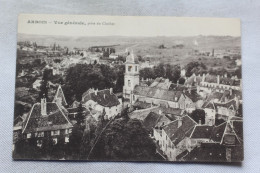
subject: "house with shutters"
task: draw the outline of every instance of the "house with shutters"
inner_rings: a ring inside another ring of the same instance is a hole
[[[176,157],[181,153],[186,150],[187,146],[187,140],[189,140],[190,135],[192,132],[194,128],[197,123],[192,119],[189,116],[185,115],[187,116],[180,117],[176,120],[169,123],[163,126],[154,128],[154,137],[159,146],[162,151],[167,157],[168,160],[172,161],[176,161]]]
[[[198,90],[201,90],[207,92],[205,93],[209,93],[215,90],[222,93],[226,90],[232,89],[235,90],[241,91],[242,87],[242,83],[240,79],[237,78],[237,76],[228,77],[227,75],[222,76],[218,75],[203,74],[202,79],[199,84],[198,86]]]
[[[46,98],[42,98],[40,103],[35,103],[32,108],[27,118],[24,123],[25,124],[22,133],[24,138],[28,139],[32,138],[36,138],[37,140],[37,146],[41,146],[44,138],[51,138],[56,145],[59,142],[65,142],[65,143],[69,142],[69,137],[72,130],[73,125],[72,124],[69,120],[65,113],[57,103],[53,102],[46,102]]]
[[[106,117],[106,118],[110,119],[115,116],[121,113],[122,106],[122,102],[120,98],[119,100],[116,95],[113,93],[113,89],[111,88],[109,89],[100,90],[90,89],[84,93],[83,92],[82,99],[82,105],[89,110],[91,111],[89,112],[95,112],[95,114],[97,114],[102,115],[104,112]]]

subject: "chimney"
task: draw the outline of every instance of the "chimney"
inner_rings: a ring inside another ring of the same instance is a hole
[[[201,125],[202,123],[201,124],[201,119],[200,119],[198,124]]]
[[[159,110],[159,115],[162,115],[162,110]]]
[[[177,118],[178,124],[178,128],[182,126],[182,121],[181,117],[179,117]]]
[[[205,82],[205,73],[203,73],[202,82]]]
[[[114,94],[113,93],[113,88],[110,88],[110,95]]]
[[[177,82],[177,88],[179,84],[179,79]]]
[[[230,96],[232,96],[233,92],[232,94],[232,89],[230,87]]]
[[[96,90],[94,90],[95,95],[97,95],[97,93],[98,89]]]
[[[217,84],[220,84],[220,77],[221,76],[217,75]]]
[[[104,98],[105,100],[106,96],[104,93]]]
[[[47,109],[46,98],[44,97],[45,98],[41,98],[41,115],[46,116],[47,114]]]

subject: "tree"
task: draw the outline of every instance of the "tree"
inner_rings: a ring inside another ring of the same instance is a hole
[[[184,78],[180,78],[179,80],[179,84],[184,84],[185,83],[185,79]]]
[[[162,44],[157,47],[160,49],[165,49],[166,47],[165,48],[164,44]]]
[[[154,71],[155,77],[165,77],[166,75],[165,76],[166,72],[165,67],[163,63],[158,64],[160,65],[154,67]]]
[[[148,133],[142,124],[141,120],[133,119],[135,120],[129,119],[120,118],[113,121],[107,128],[103,133],[101,137],[93,151],[93,153],[89,159],[96,159],[119,160],[125,160],[132,161],[130,160],[140,161],[145,160],[147,161],[152,160],[156,160],[156,147],[154,143],[150,137],[149,137]]]
[[[40,101],[40,99],[45,97],[47,101],[48,99],[48,81],[46,80],[42,80],[41,83],[40,90],[39,94],[38,101]]]
[[[188,77],[189,77],[194,73],[196,74],[204,72],[207,68],[205,65],[205,64],[198,62],[191,62],[187,64],[185,68],[186,70],[186,74],[184,74]]]
[[[124,78],[125,66],[123,65],[118,65],[117,67],[116,74],[117,76],[115,88],[115,92],[122,92],[123,90],[124,82]]]
[[[150,68],[143,68],[145,69],[141,69],[139,72],[140,74],[140,78],[145,79],[150,79],[150,78],[154,79],[155,78],[154,69]]]
[[[181,69],[179,65],[174,65],[174,66],[167,64],[165,66],[165,71],[166,75],[165,77],[169,79],[171,81],[175,83],[178,81],[181,75]]]
[[[198,123],[201,122],[201,124],[205,124],[205,111],[201,109],[197,109],[193,111],[190,116],[192,119]]]
[[[104,89],[107,88],[114,88],[117,78],[117,70],[115,67],[111,67],[107,65],[101,64],[77,64],[76,66],[70,67],[67,71],[67,75],[65,79],[65,86],[64,90],[69,103],[73,101],[71,98],[75,96],[77,100],[81,100],[81,98],[82,94],[90,88]]]

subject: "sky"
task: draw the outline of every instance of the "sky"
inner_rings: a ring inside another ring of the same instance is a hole
[[[20,14],[18,21],[18,33],[23,34],[48,35],[71,36],[145,36],[149,37],[156,36],[195,36],[199,35],[234,36],[240,36],[240,20],[233,18],[206,18],[184,17],[170,17],[132,16],[102,16],[80,15],[63,15],[29,14]]]

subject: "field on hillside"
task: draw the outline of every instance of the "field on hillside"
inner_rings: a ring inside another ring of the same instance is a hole
[[[197,55],[193,54],[194,51],[205,52],[211,52],[213,48],[215,51],[222,50],[231,50],[235,49],[240,50],[240,43],[241,45],[240,37],[220,36],[204,36],[182,37],[126,37],[122,36],[82,37],[56,36],[42,36],[19,34],[18,37],[18,41],[28,41],[37,42],[38,45],[43,45],[47,46],[55,43],[61,46],[66,46],[70,48],[81,48],[86,49],[91,46],[98,46],[119,45],[114,47],[116,50],[116,52],[123,52],[127,50],[129,51],[133,50],[137,56],[145,57],[153,62],[157,63],[159,62],[173,64],[179,64],[183,66],[192,61],[200,61],[204,63],[211,68],[233,68],[234,64],[233,60],[223,59],[214,58],[210,56]],[[175,45],[183,45],[183,48],[176,48]],[[164,46],[164,48],[159,48],[160,44]]]

